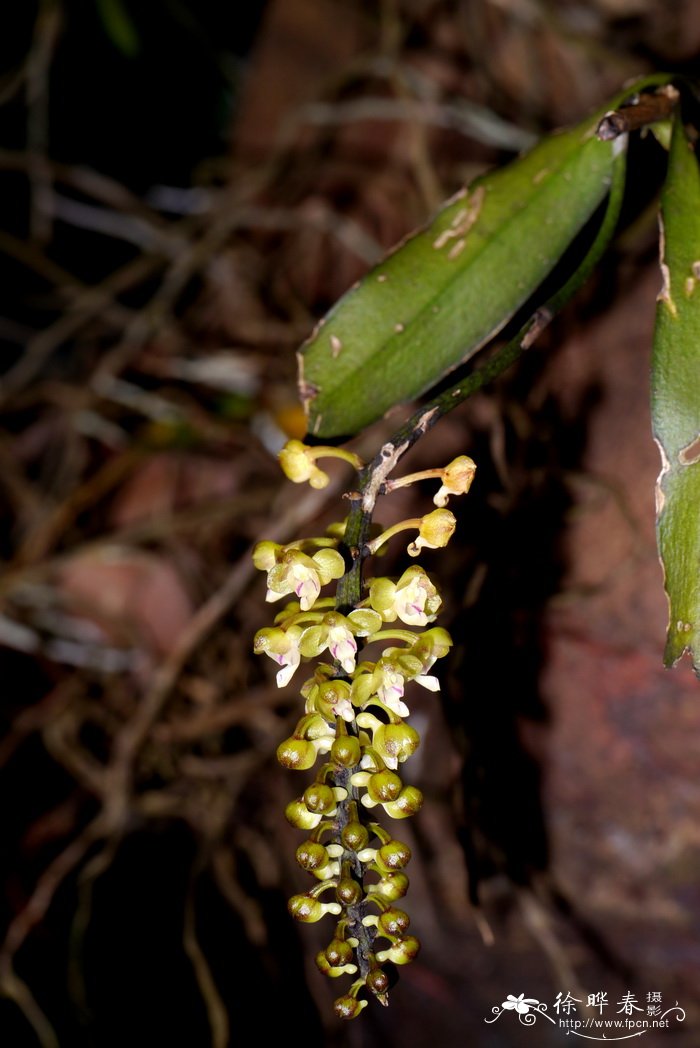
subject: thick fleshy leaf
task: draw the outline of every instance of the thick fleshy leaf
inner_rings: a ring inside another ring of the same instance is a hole
[[[478,350],[503,327],[543,281],[608,192],[615,153],[625,146],[626,137],[602,143],[594,135],[601,112],[571,130],[546,138],[528,154],[500,170],[485,175],[449,201],[430,224],[402,244],[342,298],[317,328],[300,353],[300,391],[309,417],[309,433],[321,437],[349,436],[381,416],[388,408],[421,393]]]
[[[673,664],[688,650],[692,655],[696,673],[700,674],[700,173],[697,160],[678,117],[672,138],[667,177],[662,197],[662,234],[661,243],[663,287],[658,300],[654,346],[652,386],[653,428],[663,462],[657,485],[657,527],[659,550],[664,570],[670,617],[665,659],[667,665]]]

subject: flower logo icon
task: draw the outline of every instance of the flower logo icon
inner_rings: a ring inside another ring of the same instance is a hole
[[[539,1000],[524,997],[524,994],[520,994],[517,998],[509,994],[501,1006],[505,1010],[513,1010],[520,1014],[527,1014],[530,1010],[530,1006],[538,1006]]]

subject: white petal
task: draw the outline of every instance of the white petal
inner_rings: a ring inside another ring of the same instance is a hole
[[[438,678],[434,676],[419,675],[414,678],[417,683],[429,690],[435,692],[440,690],[440,686]]]

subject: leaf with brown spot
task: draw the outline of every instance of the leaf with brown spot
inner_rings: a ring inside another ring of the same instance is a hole
[[[602,111],[570,130],[547,137],[529,153],[502,169],[487,174],[449,200],[431,223],[401,244],[338,302],[302,349],[300,356],[300,391],[306,407],[310,434],[325,438],[349,436],[380,417],[393,405],[419,395],[469,358],[501,330],[547,278],[575,236],[589,220],[609,190],[614,158],[626,144],[626,138],[604,143],[594,135]]]
[[[659,551],[664,570],[670,617],[665,655],[665,665],[674,665],[686,651],[691,653],[696,673],[700,674],[700,290],[695,285],[700,247],[700,169],[679,116],[674,123],[667,177],[662,197],[661,258],[663,286],[658,299],[652,373],[652,411],[654,435],[662,455],[662,469],[657,482],[657,532]]]

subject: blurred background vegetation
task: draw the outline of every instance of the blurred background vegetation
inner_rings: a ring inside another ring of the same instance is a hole
[[[339,518],[349,475],[338,471],[326,492],[301,493],[280,479],[274,457],[284,438],[304,431],[295,391],[295,350],[318,318],[356,278],[466,180],[603,102],[627,79],[653,70],[694,70],[700,53],[700,3],[647,0],[274,0],[244,4],[214,0],[29,0],[0,14],[5,49],[0,86],[0,484],[2,732],[4,939],[0,952],[0,1032],[10,1047],[236,1044],[251,1021],[262,1044],[295,1031],[311,1046],[560,1045],[562,1032],[483,1023],[509,992],[552,1003],[557,996],[661,992],[687,1009],[686,1023],[646,1044],[695,1045],[700,1014],[700,866],[697,684],[687,670],[661,670],[666,608],[654,546],[653,485],[659,462],[649,434],[647,373],[658,274],[652,194],[663,166],[661,151],[643,142],[632,159],[631,203],[613,260],[518,369],[442,423],[411,455],[416,469],[470,453],[480,468],[460,515],[458,541],[429,565],[442,583],[456,647],[442,694],[415,701],[423,749],[412,764],[427,805],[406,833],[414,852],[408,908],[425,949],[394,989],[390,1009],[367,1008],[358,1022],[339,1028],[328,1007],[334,991],[315,970],[316,928],[296,930],[286,913],[286,898],[306,884],[292,857],[298,840],[281,813],[300,785],[275,765],[274,750],[297,719],[300,699],[251,656],[252,635],[270,618],[248,551],[260,537],[283,541]],[[360,438],[368,454],[396,427],[389,420]],[[393,498],[391,514],[410,517],[417,495]]]

